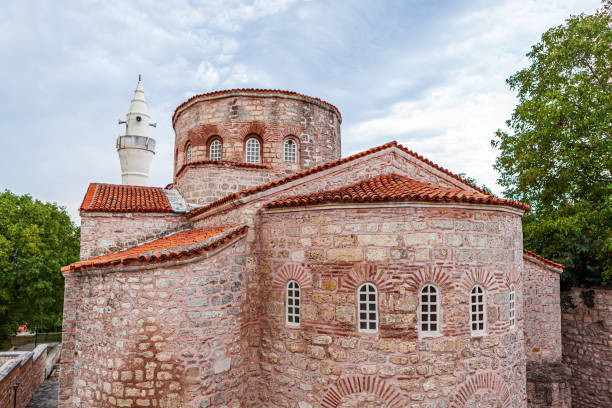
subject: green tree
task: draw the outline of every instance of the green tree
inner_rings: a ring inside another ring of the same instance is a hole
[[[61,326],[61,317],[63,305],[63,279],[59,268],[79,259],[79,228],[72,223],[64,208],[51,203],[43,203],[26,195],[18,196],[8,191],[0,193],[0,344],[5,343],[9,336],[13,334],[19,325],[28,322],[31,329],[35,326],[51,329]]]
[[[504,196],[528,203],[533,210],[524,217],[524,247],[567,265],[561,281],[566,285],[607,285],[612,275],[612,215],[610,206],[612,193],[612,142],[611,138],[612,112],[612,22],[610,11],[610,0],[606,1],[603,8],[593,15],[571,16],[564,25],[549,29],[527,55],[532,65],[511,76],[507,81],[510,88],[518,93],[518,103],[507,123],[510,133],[498,129],[491,143],[501,152],[494,166],[502,175],[498,181],[505,188]]]

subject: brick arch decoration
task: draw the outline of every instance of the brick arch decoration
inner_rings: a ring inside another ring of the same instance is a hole
[[[508,290],[510,289],[510,285],[514,284],[516,289],[522,289],[522,282],[521,275],[518,269],[516,268],[512,268],[512,270],[507,274],[506,275],[504,280],[505,285]]]
[[[300,140],[300,136],[304,133],[302,128],[298,126],[290,125],[284,125],[280,130],[280,136],[281,136],[283,140],[289,136],[294,136],[299,142]]]
[[[266,127],[264,123],[256,121],[250,123],[240,131],[240,139],[245,139],[249,134],[254,134],[260,137],[264,141],[266,131]]]
[[[474,286],[479,285],[488,291],[493,291],[499,289],[500,283],[494,273],[490,272],[488,269],[480,267],[469,267],[462,278],[457,287],[464,289],[468,294]]]
[[[494,373],[490,372],[479,373],[471,377],[459,387],[455,393],[451,404],[451,408],[466,408],[469,398],[479,389],[490,389],[494,391],[502,403],[502,408],[506,408],[510,407],[510,393],[503,379]]]
[[[341,402],[342,398],[348,395],[358,393],[369,393],[375,395],[387,403],[385,408],[400,408],[406,406],[400,393],[390,384],[378,377],[372,376],[349,376],[340,379],[328,389],[321,403],[321,408],[336,408]]]
[[[392,280],[384,270],[378,268],[377,265],[369,264],[356,264],[350,271],[345,278],[340,281],[339,291],[347,292],[356,291],[358,287],[364,283],[369,282],[375,285],[378,291],[392,290],[394,287]]]
[[[426,284],[432,284],[436,286],[441,290],[453,290],[454,284],[452,274],[452,268],[447,266],[429,265],[418,267],[408,268],[405,280],[406,286],[412,291],[416,293]]]
[[[219,133],[218,127],[214,124],[203,124],[194,129],[190,130],[188,133],[188,139],[192,140],[193,143],[197,145],[206,145],[209,138],[213,135],[218,135]]]
[[[276,289],[284,289],[289,280],[294,280],[298,282],[301,289],[308,289],[312,288],[312,276],[304,269],[302,265],[294,263],[286,263],[274,275],[272,283],[272,287]]]

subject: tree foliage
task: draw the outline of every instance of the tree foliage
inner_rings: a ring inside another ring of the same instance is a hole
[[[43,203],[26,195],[18,196],[8,191],[0,193],[0,344],[13,334],[19,325],[28,322],[31,329],[35,326],[49,329],[61,326],[61,317],[63,305],[63,279],[59,268],[79,259],[79,228],[72,223],[64,208],[51,203]]]
[[[504,196],[528,203],[533,210],[524,217],[524,244],[526,248],[566,265],[566,271],[562,277],[564,285],[585,284],[589,285],[608,284],[612,273],[612,215],[610,206],[612,193],[612,23],[609,0],[602,9],[593,15],[571,16],[564,25],[549,29],[527,55],[532,65],[511,76],[507,81],[510,88],[518,93],[518,103],[507,123],[510,132],[498,130],[491,143],[501,151],[495,165],[501,176],[498,182],[505,188]]]

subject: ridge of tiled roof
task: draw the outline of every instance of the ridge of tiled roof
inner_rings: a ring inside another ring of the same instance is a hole
[[[242,93],[271,94],[282,94],[296,97],[309,99],[326,106],[336,112],[339,118],[340,122],[342,122],[342,117],[338,108],[332,104],[321,99],[292,91],[272,89],[244,88],[234,88],[236,89],[221,90],[204,93],[193,96],[186,101],[182,103],[176,108],[172,118],[173,126],[180,111],[184,108],[198,99],[202,98],[220,96],[229,95],[237,93]]]
[[[490,194],[478,187],[464,180],[457,175],[442,167],[437,165],[420,155],[404,147],[395,140],[377,147],[372,148],[356,154],[306,170],[266,183],[230,194],[222,198],[207,205],[192,210],[188,215],[190,217],[196,216],[209,210],[239,198],[248,196],[289,182],[354,160],[383,150],[392,147],[396,147],[408,154],[420,160],[442,172],[473,188],[486,196]]]
[[[286,207],[292,207],[328,203],[357,202],[419,201],[432,202],[456,202],[510,206],[525,211],[529,211],[529,206],[519,202],[500,198],[490,195],[418,181],[398,174],[384,174],[338,189],[284,198],[267,203],[264,207],[268,209]]]
[[[249,229],[244,223],[232,226],[206,228],[189,230],[171,234],[124,250],[71,264],[61,268],[61,272],[73,272],[84,269],[89,269],[136,262],[157,262],[177,258],[197,255],[201,253],[218,247],[234,238],[243,234]]]
[[[184,164],[179,170],[176,175],[178,177],[186,168],[190,166],[210,164],[232,167],[243,167],[259,169],[270,169],[270,166],[263,164],[250,163],[234,161],[226,160],[203,160],[199,161],[194,161]]]
[[[557,263],[541,256],[531,251],[524,249],[523,248],[523,253],[526,255],[533,257],[546,264],[553,266],[557,268],[564,269],[565,267],[563,264]]]
[[[154,212],[169,213],[174,211],[163,189],[159,187],[107,184],[105,183],[91,183],[88,188],[87,192],[79,209],[82,212]]]

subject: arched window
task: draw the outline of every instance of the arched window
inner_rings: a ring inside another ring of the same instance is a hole
[[[358,323],[359,331],[366,332],[376,332],[378,328],[377,297],[377,289],[372,283],[365,283],[358,288],[358,302],[359,316]]]
[[[246,140],[246,154],[245,158],[247,163],[260,163],[260,141],[256,138],[252,137]]]
[[[220,140],[214,140],[210,143],[209,150],[209,160],[211,160],[216,161],[221,160],[222,154],[222,144]]]
[[[192,145],[190,144],[188,144],[186,150],[186,159],[187,163],[193,162],[192,161]]]
[[[286,290],[286,322],[288,325],[292,325],[296,326],[300,324],[300,287],[297,281],[292,280],[287,283]]]
[[[431,334],[438,333],[439,327],[438,318],[439,314],[438,307],[438,295],[437,290],[433,285],[424,286],[421,291],[421,332],[425,334]]]
[[[510,318],[510,327],[513,328],[515,327],[515,287],[513,283],[511,286],[510,284],[510,306],[509,314]]]
[[[485,312],[484,291],[482,287],[477,285],[472,288],[470,298],[470,316],[471,332],[476,335],[485,331]]]
[[[287,139],[284,143],[284,161],[289,162],[295,163],[297,160],[297,145],[294,139]]]

